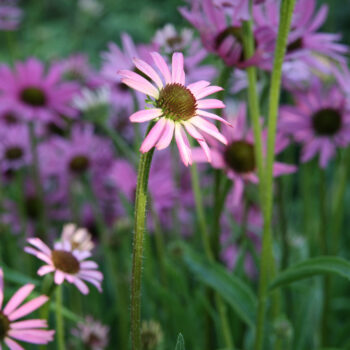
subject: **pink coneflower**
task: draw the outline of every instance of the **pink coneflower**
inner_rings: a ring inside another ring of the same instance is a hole
[[[26,252],[35,256],[47,264],[41,267],[40,267],[37,273],[40,277],[54,271],[54,280],[56,284],[60,285],[66,280],[76,286],[82,294],[88,294],[89,290],[84,281],[91,283],[101,292],[101,283],[103,279],[103,276],[101,272],[97,270],[98,266],[94,261],[86,260],[92,254],[88,251],[72,250],[70,242],[66,241],[56,242],[53,250],[52,250],[38,238],[29,238],[28,243],[36,248],[24,247]]]
[[[319,164],[322,168],[326,167],[329,161],[335,154],[337,147],[346,147],[350,142],[350,113],[344,96],[336,85],[326,89],[319,80],[315,80],[309,90],[305,92],[296,92],[295,95],[296,106],[282,106],[280,112],[280,118],[279,129],[286,134],[291,136],[298,142],[303,144],[301,162],[307,162],[317,154],[319,154]]]
[[[69,104],[73,95],[77,92],[77,85],[72,83],[63,83],[60,81],[61,77],[60,70],[57,65],[53,65],[48,71],[46,75],[44,73],[44,65],[37,59],[31,58],[24,62],[20,62],[16,63],[14,71],[11,71],[9,67],[3,65],[0,69],[0,92],[3,100],[6,105],[10,105],[17,113],[20,116],[27,120],[31,120],[54,121],[62,115],[73,118],[76,114],[76,110],[72,108]]]
[[[109,327],[102,324],[98,321],[94,320],[91,316],[86,316],[84,322],[78,323],[77,328],[72,331],[72,334],[79,338],[85,346],[92,350],[103,350],[108,344],[109,338],[108,340]]]
[[[0,3],[0,30],[11,31],[12,31],[17,29],[22,18],[22,11],[17,5],[17,1],[6,0],[8,1],[1,0]]]
[[[0,127],[0,150],[1,168],[5,171],[18,169],[26,165],[30,164],[31,160],[31,154],[29,134],[28,127],[22,124],[15,124],[11,126]]]
[[[153,98],[146,101],[154,107],[139,111],[130,116],[130,121],[139,123],[152,120],[157,121],[141,145],[140,151],[144,153],[155,147],[159,150],[168,147],[175,132],[175,137],[182,161],[187,166],[192,163],[191,148],[184,130],[197,140],[207,156],[209,162],[211,158],[210,151],[202,133],[210,135],[226,145],[226,139],[213,124],[203,118],[215,119],[229,125],[229,122],[214,114],[203,110],[207,109],[224,108],[224,103],[216,99],[202,99],[205,97],[223,89],[217,86],[210,86],[209,82],[201,81],[186,86],[183,62],[183,54],[174,52],[172,59],[172,74],[163,58],[155,51],[151,55],[155,64],[163,76],[165,84],[155,70],[147,63],[139,59],[134,59],[135,66],[152,81],[156,84],[157,88],[149,81],[137,73],[126,70],[119,71],[123,83]]]
[[[256,50],[256,54],[248,60],[244,59],[243,44],[242,11],[230,11],[228,14],[225,8],[216,6],[213,0],[205,0],[201,1],[193,1],[192,6],[190,10],[184,7],[179,8],[182,15],[199,31],[203,45],[208,51],[216,54],[223,59],[226,65],[240,68],[244,68],[250,65],[256,65],[260,60],[261,53],[260,46],[260,41],[256,42],[258,46]],[[246,11],[243,11],[243,17],[247,17]]]
[[[235,129],[229,128],[224,125],[222,131],[228,141],[227,145],[223,146],[213,140],[211,145],[212,157],[212,167],[220,169],[224,169],[228,177],[234,181],[233,204],[238,205],[241,201],[246,182],[258,183],[257,168],[254,147],[254,137],[252,131],[248,128],[246,120],[246,105],[242,103],[238,108],[237,117],[228,119],[235,125]],[[291,173],[296,171],[296,167],[278,162],[275,162],[273,172],[274,176]],[[275,154],[280,153],[288,144],[287,139],[278,134],[276,140],[276,145]],[[196,149],[194,153],[194,160],[198,162],[205,162],[206,158],[201,149]],[[266,142],[266,133],[264,132],[263,137]]]
[[[326,20],[328,9],[327,5],[322,5],[316,14],[316,0],[307,0],[309,1],[298,0],[296,4],[292,21],[290,33],[288,39],[288,43],[285,60],[295,59],[302,60],[307,63],[310,67],[322,70],[328,69],[318,55],[324,56],[341,62],[345,62],[344,55],[349,52],[349,48],[345,45],[338,43],[341,36],[337,34],[321,33],[316,33]],[[272,69],[274,47],[278,33],[279,15],[280,1],[270,1],[263,5],[254,7],[253,11],[254,15],[254,23],[257,28],[261,28],[260,32],[265,39],[269,35],[271,43],[270,49],[270,55],[266,55],[265,65]]]
[[[36,310],[49,300],[47,296],[40,296],[35,298],[20,306],[33,290],[35,286],[32,284],[27,284],[22,287],[14,294],[5,307],[2,308],[4,299],[4,276],[3,271],[0,267],[0,349],[2,349],[2,344],[4,343],[8,346],[10,350],[23,350],[25,349],[14,340],[17,340],[34,344],[48,344],[51,340],[52,342],[55,331],[51,330],[47,330],[47,321],[39,319],[32,319],[21,321],[18,320]]]

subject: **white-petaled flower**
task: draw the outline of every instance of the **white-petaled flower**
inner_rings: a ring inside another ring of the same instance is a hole
[[[73,250],[76,249],[80,251],[90,251],[94,248],[94,244],[92,241],[92,237],[91,235],[86,228],[79,228],[74,224],[72,223],[68,223],[70,224],[66,224],[63,228],[62,235],[61,234],[62,241],[69,241]]]
[[[104,106],[109,104],[110,98],[110,89],[105,86],[95,90],[91,90],[87,88],[83,88],[80,94],[75,95],[72,102],[74,107],[81,111],[85,111],[93,109],[100,106]]]
[[[183,28],[180,33],[176,30],[173,24],[166,24],[163,28],[157,31],[154,37],[153,42],[161,48],[166,53],[172,53],[176,51],[184,51],[191,44],[193,36],[193,31],[187,28]]]

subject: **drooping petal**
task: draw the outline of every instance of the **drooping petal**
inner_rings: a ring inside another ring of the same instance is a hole
[[[151,109],[141,110],[136,112],[132,114],[129,118],[131,122],[141,123],[142,122],[149,121],[158,117],[162,115],[162,109],[158,108],[153,108]]]
[[[43,241],[38,238],[29,238],[28,241],[29,243],[47,255],[51,256],[51,250]]]
[[[201,135],[191,123],[187,122],[183,123],[183,124],[190,135],[197,140],[203,150],[207,160],[210,164],[211,160],[211,153],[209,148],[203,136],[204,135]]]
[[[176,141],[180,154],[182,160],[185,166],[191,165],[192,163],[191,150],[186,136],[184,133],[180,124],[176,123],[175,128],[175,137]]]
[[[136,90],[152,97],[157,98],[159,94],[157,89],[151,84],[146,80],[144,81],[138,81],[131,79],[127,78],[123,78],[122,81],[123,83]]]
[[[229,122],[221,117],[217,116],[218,115],[209,112],[198,109],[197,109],[196,113],[201,116],[216,120],[217,120],[223,123],[228,126],[233,127],[233,125]]]
[[[43,276],[54,271],[55,269],[53,265],[44,265],[39,268],[37,272],[39,276]]]
[[[204,119],[200,117],[194,117],[190,119],[190,122],[195,126],[203,131],[217,139],[219,141],[226,145],[227,145],[227,141],[226,139],[220,132],[216,127],[216,126],[210,123]]]
[[[0,267],[0,310],[2,307],[2,305],[4,297],[4,278],[3,271]]]
[[[26,350],[16,342],[11,339],[8,337],[6,337],[5,340],[6,345],[8,346],[10,350]]]
[[[74,281],[75,286],[77,287],[82,294],[87,295],[89,293],[89,289],[85,283],[81,280],[79,278],[75,278]]]
[[[197,99],[201,99],[207,96],[223,90],[223,88],[218,86],[209,86],[207,87],[202,89],[195,94],[195,96]]]
[[[156,145],[157,150],[161,150],[167,148],[171,142],[171,141],[173,137],[175,127],[175,123],[171,120],[170,119],[166,119],[166,124],[164,128],[163,132],[159,139],[159,140]]]
[[[159,139],[164,129],[166,123],[165,118],[161,118],[153,127],[148,134],[144,140],[139,150],[143,153],[148,152],[151,148],[155,146]]]
[[[47,326],[47,321],[42,319],[32,319],[28,320],[16,322],[11,323],[11,328],[14,329],[27,329],[42,328],[46,328]]]
[[[65,275],[62,271],[56,270],[54,278],[54,282],[58,285],[62,284],[64,281]]]

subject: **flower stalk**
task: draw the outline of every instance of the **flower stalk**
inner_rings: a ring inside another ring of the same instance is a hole
[[[269,278],[274,272],[273,249],[272,244],[273,244],[271,228],[273,197],[273,168],[277,120],[281,85],[282,67],[286,49],[291,22],[295,4],[295,0],[283,0],[281,4],[279,29],[275,51],[275,55],[269,94],[268,123],[267,151],[265,167],[263,178],[264,198],[263,202],[264,210],[264,226],[262,242],[262,246],[259,287],[258,300],[258,311],[256,327],[255,346],[255,350],[261,350],[263,347],[264,330]]]
[[[134,232],[132,268],[131,295],[131,332],[132,350],[141,350],[141,288],[142,266],[144,233],[145,229],[145,222],[149,175],[154,149],[154,147],[148,152],[141,154],[140,159],[136,192],[135,207]]]
[[[64,350],[66,349],[65,345],[64,334],[64,321],[62,313],[62,285],[58,285],[56,289],[56,319],[57,339],[57,349],[60,350]]]

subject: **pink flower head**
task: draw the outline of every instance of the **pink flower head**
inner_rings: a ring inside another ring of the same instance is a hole
[[[69,105],[73,96],[77,91],[77,85],[73,83],[63,83],[60,81],[61,77],[60,70],[57,65],[53,65],[45,76],[44,70],[44,66],[39,60],[31,58],[24,62],[20,62],[16,63],[14,71],[11,71],[9,67],[5,66],[0,66],[0,92],[2,95],[2,99],[6,105],[10,105],[17,113],[20,116],[27,120],[33,120],[38,119],[46,122],[58,120],[62,114],[67,117],[74,117],[77,111]]]
[[[202,1],[193,1],[192,6],[190,10],[184,7],[180,7],[181,14],[199,31],[203,45],[208,51],[217,54],[229,66],[234,66],[240,68],[244,68],[250,65],[256,65],[260,62],[261,51],[259,46],[260,42],[257,42],[258,46],[256,50],[256,54],[248,60],[244,60],[243,45],[243,37],[242,20],[249,16],[248,11],[248,1],[238,0],[234,2],[240,2],[239,7],[234,7],[233,11],[227,12],[225,7],[218,7],[213,0],[204,0]]]
[[[20,306],[33,290],[35,286],[32,284],[27,284],[22,287],[14,294],[5,307],[3,307],[4,295],[4,276],[3,271],[0,267],[0,349],[2,349],[3,342],[8,346],[10,350],[23,350],[25,349],[14,340],[18,340],[34,344],[47,344],[53,340],[54,330],[47,330],[47,321],[39,319],[32,319],[21,321],[19,319],[31,313],[40,307],[48,301],[48,296],[40,296],[33,299]]]
[[[32,158],[31,153],[29,135],[29,131],[27,126],[23,124],[14,124],[14,125],[3,127],[0,126],[0,151],[1,167],[3,171],[11,170],[15,170],[20,168],[26,165],[30,164]]]
[[[18,27],[23,15],[22,10],[17,6],[16,1],[12,1],[11,0],[7,1],[1,1],[0,6],[0,30],[11,31],[16,30]]]
[[[235,125],[234,133],[232,128],[229,128],[224,125],[222,131],[229,143],[225,146],[220,145],[213,139],[211,143],[212,159],[212,167],[220,169],[224,169],[228,177],[234,181],[233,204],[238,205],[241,201],[246,182],[258,183],[257,170],[254,147],[254,137],[252,131],[248,128],[246,118],[246,105],[243,103],[239,106],[236,117],[228,119]],[[275,161],[273,171],[274,176],[291,173],[297,170],[295,166],[285,164]],[[276,145],[275,154],[280,153],[288,144],[288,140],[279,133],[276,138]],[[194,149],[194,160],[197,162],[205,162],[206,160],[201,149]],[[263,134],[264,141],[266,141],[266,131]]]
[[[87,316],[83,322],[78,323],[78,328],[73,330],[72,334],[78,337],[82,341],[84,345],[88,346],[92,350],[101,350],[105,349],[108,344],[108,339],[109,327],[102,324],[98,321],[94,320],[91,316]]]
[[[322,5],[316,14],[316,0],[298,0],[294,11],[285,59],[290,60],[296,59],[306,62],[311,68],[323,70],[327,69],[320,58],[317,55],[325,56],[340,62],[345,62],[344,55],[349,52],[349,48],[345,45],[338,43],[341,36],[337,34],[321,33],[316,32],[322,26],[326,19],[328,11],[327,5]],[[272,68],[274,48],[278,32],[280,5],[280,1],[270,1],[265,4],[254,7],[253,11],[254,15],[254,22],[256,26],[256,35],[258,42],[260,38],[265,39],[270,36],[270,54],[265,56],[266,60],[264,62],[268,69]]]
[[[322,168],[326,167],[329,161],[335,154],[337,147],[346,147],[350,142],[350,112],[347,105],[345,97],[336,85],[326,89],[319,80],[314,80],[312,86],[305,92],[296,92],[294,95],[297,106],[282,106],[280,110],[280,119],[279,128],[281,132],[291,136],[298,142],[303,144],[301,162],[307,162],[317,154],[319,154],[319,164]]]
[[[88,294],[89,290],[84,281],[91,283],[101,292],[101,283],[103,279],[103,276],[101,272],[97,270],[98,266],[94,261],[86,260],[92,254],[88,251],[73,250],[69,241],[63,241],[55,243],[53,251],[38,238],[28,238],[28,243],[34,247],[24,247],[26,252],[35,256],[46,263],[46,265],[40,267],[37,273],[40,277],[54,271],[54,280],[56,284],[60,285],[66,280],[76,286],[82,294]]]
[[[182,53],[174,53],[172,57],[172,74],[163,58],[154,51],[151,55],[155,64],[163,77],[163,82],[158,73],[147,63],[139,59],[134,59],[135,66],[153,82],[148,80],[135,72],[127,70],[118,71],[122,78],[122,82],[138,91],[142,92],[152,98],[147,101],[151,104],[152,108],[139,111],[130,116],[130,121],[139,123],[152,120],[157,121],[141,145],[140,151],[144,153],[155,147],[160,150],[169,146],[174,134],[182,161],[187,166],[192,163],[191,148],[185,130],[196,139],[205,152],[207,159],[211,161],[210,150],[203,135],[210,135],[226,145],[227,141],[216,127],[204,118],[216,119],[230,126],[227,121],[215,114],[205,111],[205,109],[225,108],[224,103],[216,99],[202,99],[205,97],[223,89],[217,86],[212,86],[206,81],[201,81],[185,86],[184,60]]]

